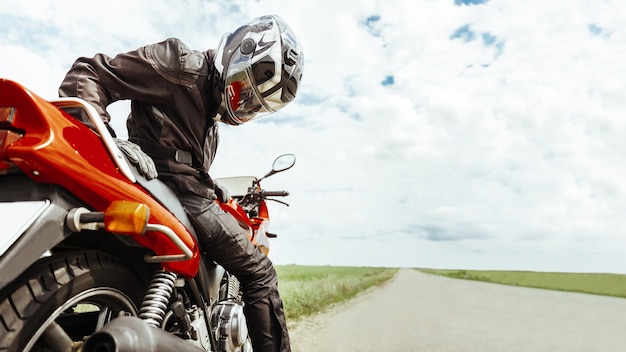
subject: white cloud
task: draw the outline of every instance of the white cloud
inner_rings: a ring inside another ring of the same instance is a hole
[[[479,5],[456,6],[454,1],[395,1],[393,7],[382,1],[324,1],[297,3],[279,0],[178,2],[174,12],[169,1],[112,1],[97,11],[81,7],[82,2],[4,1],[0,6],[0,15],[12,24],[0,29],[0,76],[15,78],[45,97],[53,97],[65,71],[76,57],[101,52],[111,55],[171,36],[180,37],[199,50],[216,46],[221,34],[253,16],[275,12],[288,21],[302,40],[307,62],[298,100],[273,117],[241,127],[222,129],[222,145],[212,173],[216,176],[265,173],[276,155],[291,151],[299,157],[294,169],[265,181],[266,188],[291,190],[289,209],[274,204],[272,226],[281,236],[274,242],[273,257],[276,263],[380,265],[626,272],[621,242],[626,222],[620,211],[626,208],[625,155],[626,67],[626,10],[619,1],[488,1]],[[126,105],[117,105],[113,115],[125,115]],[[118,130],[123,129],[124,117],[117,117]]]

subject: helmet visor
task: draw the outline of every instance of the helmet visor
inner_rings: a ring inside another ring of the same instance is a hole
[[[227,99],[227,108],[233,120],[239,124],[247,122],[261,114],[271,112],[264,105],[253,80],[245,67],[241,67],[228,75],[225,87],[225,91]]]

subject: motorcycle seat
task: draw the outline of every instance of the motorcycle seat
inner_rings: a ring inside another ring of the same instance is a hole
[[[140,185],[156,200],[160,203],[179,219],[192,235],[197,239],[196,234],[189,218],[177,195],[173,191],[173,190],[157,178],[150,180],[146,179],[128,159],[125,155],[124,155],[137,182]]]

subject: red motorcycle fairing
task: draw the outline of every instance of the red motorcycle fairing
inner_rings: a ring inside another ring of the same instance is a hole
[[[238,222],[240,226],[248,231],[248,238],[267,255],[269,254],[269,236],[267,230],[269,226],[269,213],[265,199],[261,199],[258,203],[258,208],[254,209],[254,217],[244,209],[236,198],[241,200],[248,192],[250,186],[261,191],[261,186],[258,178],[251,176],[237,176],[215,179],[215,181],[228,189],[232,197],[228,202],[220,203],[221,208],[232,215]]]
[[[237,221],[242,228],[247,229],[251,229],[252,225],[251,221],[245,211],[237,201],[232,197],[228,202],[220,203],[220,207],[225,211],[231,214]]]
[[[11,140],[0,138],[0,156],[3,161],[9,161],[36,182],[61,185],[96,211],[105,211],[111,202],[118,200],[127,200],[146,204],[150,209],[150,223],[160,224],[171,228],[192,252],[193,256],[189,260],[160,263],[164,268],[187,277],[195,276],[199,268],[200,255],[197,242],[184,225],[169,211],[142,188],[122,175],[112,161],[99,136],[82,123],[49,102],[39,97],[17,83],[6,79],[0,79],[0,108],[15,108],[9,121],[0,121],[0,127],[14,132]],[[148,231],[142,236],[132,236],[137,243],[151,250],[157,255],[179,254],[181,252],[172,241],[159,233]],[[0,165],[0,173],[8,168],[9,164],[5,162]]]

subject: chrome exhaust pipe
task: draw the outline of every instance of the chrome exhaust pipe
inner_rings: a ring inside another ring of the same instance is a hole
[[[163,330],[156,328],[136,317],[121,317],[113,320],[91,336],[84,344],[82,350],[84,352],[133,352],[137,351],[154,352],[169,352],[173,351],[182,352],[207,352],[192,343],[177,337],[168,333]]]

